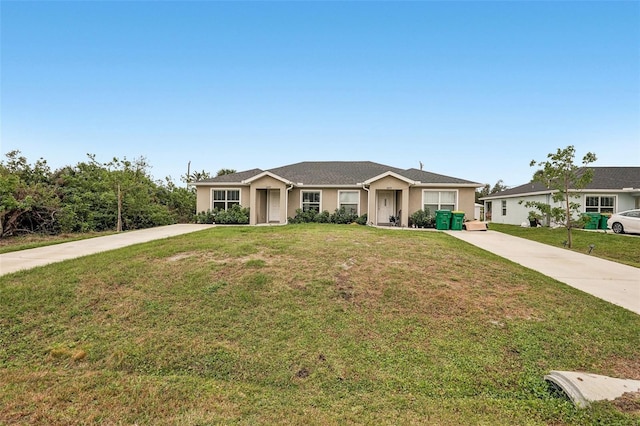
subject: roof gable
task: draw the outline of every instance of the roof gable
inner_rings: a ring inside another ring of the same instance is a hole
[[[242,183],[250,184],[252,182],[263,177],[268,176],[280,181],[284,182],[286,184],[292,184],[292,182],[269,171],[264,171],[261,173],[259,173],[249,178],[242,181]]]
[[[405,182],[409,184],[416,184],[416,182],[400,174],[396,173],[392,171],[388,171],[383,173],[366,180],[362,183],[367,184],[369,184],[384,178],[390,176]]]

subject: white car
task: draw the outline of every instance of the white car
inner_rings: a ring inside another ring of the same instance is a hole
[[[613,214],[607,221],[607,227],[611,229],[616,233],[636,233],[640,234],[640,209],[634,209]]]

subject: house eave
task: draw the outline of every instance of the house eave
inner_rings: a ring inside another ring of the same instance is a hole
[[[546,195],[551,194],[557,191],[551,190],[544,190],[546,191],[541,191],[522,193],[503,195],[498,195],[498,194],[490,196],[479,198],[479,200],[483,201],[487,200],[488,201],[499,199],[510,198],[519,198],[531,196]]]
[[[246,184],[242,182],[197,182],[189,184],[196,187],[233,187],[240,186],[247,187],[251,185],[247,184]]]
[[[313,189],[336,188],[362,189],[362,184],[330,184],[332,185],[324,184],[312,184],[298,183],[294,185],[295,188],[308,189]]]
[[[446,187],[449,188],[479,188],[485,185],[474,183],[426,183],[418,182],[413,186],[417,187],[438,188]]]

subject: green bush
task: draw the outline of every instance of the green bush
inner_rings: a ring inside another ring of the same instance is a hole
[[[345,208],[341,207],[340,209],[336,209],[334,213],[331,215],[330,219],[331,223],[342,224],[349,224],[355,222],[358,218],[357,214],[353,213],[347,212]]]
[[[249,224],[249,215],[250,211],[249,208],[244,208],[239,205],[234,205],[226,210],[217,209],[200,212],[195,216],[195,222],[201,224]]]
[[[239,205],[233,205],[232,207],[226,210],[214,210],[214,220],[216,224],[249,224],[249,208],[244,208]]]
[[[304,211],[301,209],[297,209],[295,217],[288,217],[288,224],[311,223],[327,223],[344,224],[357,223],[361,225],[367,225],[367,214],[359,215],[352,213],[348,213],[343,206],[342,208],[338,209],[332,214],[325,210],[321,212],[315,212],[314,210]]]
[[[330,213],[328,212],[317,213],[315,210],[310,210],[304,211],[301,209],[296,209],[296,216],[288,218],[289,223],[302,223],[319,222],[319,220],[324,220],[324,217]]]
[[[409,219],[409,227],[426,228],[435,228],[435,218],[430,214],[430,210],[426,207],[425,209],[417,211],[412,214]]]
[[[197,213],[195,218],[195,222],[199,224],[211,224],[215,223],[214,217],[214,213],[210,210],[205,211],[207,212],[204,211]]]
[[[314,216],[313,221],[313,222],[320,223],[330,223],[331,221],[331,217],[330,213],[326,210],[325,210],[320,213],[318,213]]]
[[[368,217],[369,216],[365,213],[357,218],[355,221],[357,224],[362,225],[367,225]]]

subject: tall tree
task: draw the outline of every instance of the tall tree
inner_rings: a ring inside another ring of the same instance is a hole
[[[18,233],[40,232],[49,233],[55,232],[56,216],[60,209],[60,204],[54,186],[51,181],[51,172],[46,160],[40,159],[32,166],[24,156],[20,155],[20,151],[15,150],[6,154],[6,161],[0,161],[0,237],[12,236]]]
[[[182,177],[182,180],[189,184],[189,183],[198,182],[207,179],[211,178],[210,173],[203,170],[201,171],[195,171],[188,174]]]
[[[574,216],[580,216],[581,210],[581,205],[572,200],[580,197],[580,190],[584,189],[591,181],[593,177],[593,170],[585,166],[596,161],[596,155],[590,152],[586,153],[582,159],[582,166],[575,165],[575,147],[571,145],[563,149],[558,148],[556,153],[548,153],[546,161],[531,161],[530,167],[542,167],[534,173],[533,180],[538,182],[553,190],[552,199],[558,206],[540,202],[526,202],[525,206],[535,208],[555,221],[564,225],[567,230],[567,247],[572,248],[572,236],[571,232]]]
[[[487,196],[493,194],[506,190],[507,188],[502,179],[499,179],[492,188],[489,184],[485,184],[481,190],[476,190],[475,197],[476,203],[482,198]]]

